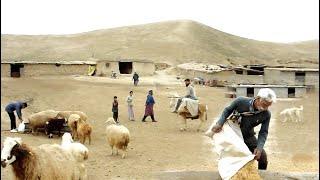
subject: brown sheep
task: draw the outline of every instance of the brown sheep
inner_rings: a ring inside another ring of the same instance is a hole
[[[26,144],[22,143],[20,138],[15,138],[9,137],[5,139],[4,144],[1,155],[1,165],[4,169],[8,165],[12,165],[12,169],[14,176],[15,180],[33,180],[37,179],[46,180],[79,179],[83,180],[87,178],[85,166],[77,161],[72,155],[72,154],[64,150],[60,145],[56,144],[44,144],[40,146],[36,147],[31,147]]]
[[[77,130],[77,134],[79,137],[80,142],[81,142],[83,145],[86,139],[87,136],[89,139],[89,145],[91,144],[91,140],[92,126],[89,124],[85,122],[81,119],[79,120],[74,122],[75,124],[75,126]]]

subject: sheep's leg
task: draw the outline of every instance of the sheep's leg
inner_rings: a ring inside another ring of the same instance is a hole
[[[89,146],[91,143],[91,134],[88,135],[89,141]]]
[[[113,145],[110,145],[110,146],[112,150],[112,156],[113,154]]]
[[[118,148],[116,148],[117,150],[117,156],[118,154]]]
[[[83,135],[83,145],[86,139],[86,135]]]
[[[126,158],[125,157],[125,153],[126,151],[124,147],[122,150],[122,159]]]

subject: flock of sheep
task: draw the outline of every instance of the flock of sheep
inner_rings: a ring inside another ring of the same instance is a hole
[[[82,111],[61,111],[47,110],[33,114],[28,118],[30,127],[32,134],[38,133],[38,128],[44,128],[49,138],[52,137],[52,131],[59,131],[59,136],[64,123],[68,123],[71,133],[63,133],[61,145],[55,144],[44,144],[37,147],[32,147],[22,142],[21,138],[6,137],[3,148],[1,154],[1,165],[4,169],[8,165],[12,165],[12,169],[15,179],[22,180],[46,179],[81,180],[88,179],[86,168],[83,162],[89,158],[89,149],[83,145],[85,143],[86,137],[88,137],[90,146],[91,140],[92,126],[87,123],[87,116]],[[106,122],[107,123],[106,132],[106,139],[112,150],[112,156],[113,154],[113,147],[117,148],[117,155],[119,149],[122,150],[122,158],[125,158],[125,154],[130,140],[130,134],[128,129],[124,126],[116,123],[113,118],[109,118]],[[77,138],[81,142],[74,142]]]
[[[1,154],[1,165],[4,169],[7,165],[12,165],[12,170],[15,178],[21,180],[48,179],[68,179],[72,180],[79,179],[83,180],[88,178],[86,168],[82,162],[89,158],[89,149],[83,145],[88,136],[90,146],[91,142],[92,127],[87,121],[87,116],[82,111],[62,111],[46,110],[31,115],[28,119],[32,134],[38,133],[38,128],[44,128],[49,138],[52,138],[52,131],[59,131],[59,135],[65,123],[67,123],[70,129],[71,133],[64,133],[62,137],[62,141],[61,145],[55,144],[44,144],[37,147],[32,147],[22,142],[20,138],[15,138],[9,137],[5,139],[3,148]],[[113,149],[115,146],[118,153],[119,148],[122,152],[122,158],[125,158],[128,145],[130,141],[130,135],[129,131],[125,126],[117,124],[112,117],[106,121],[106,139],[112,150],[112,156],[113,154]],[[285,121],[289,118],[299,121],[302,117],[303,105],[299,108],[290,108],[281,112],[280,115],[285,117]],[[80,142],[74,142],[74,140],[79,140]]]

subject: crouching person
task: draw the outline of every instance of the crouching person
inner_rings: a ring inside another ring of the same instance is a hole
[[[254,159],[258,161],[258,169],[266,170],[268,162],[267,159],[267,154],[263,148],[265,143],[267,139],[269,124],[271,116],[271,112],[267,109],[271,106],[273,102],[276,102],[276,94],[271,89],[267,88],[261,88],[256,97],[252,98],[244,97],[239,97],[234,100],[230,105],[225,108],[216,124],[212,128],[213,133],[219,133],[221,130],[228,117],[232,114],[240,125],[240,127],[243,137],[245,143],[251,152],[255,155]],[[255,137],[254,127],[259,125],[261,123],[261,128],[258,135],[258,138]]]

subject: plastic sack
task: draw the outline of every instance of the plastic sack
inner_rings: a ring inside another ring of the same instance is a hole
[[[250,161],[254,159],[255,155],[251,153],[251,152],[244,142],[240,127],[238,123],[227,120],[223,126],[221,131],[219,133],[215,133],[211,130],[215,123],[213,123],[205,134],[207,136],[213,139],[214,146],[216,151],[218,155],[218,170],[220,175],[223,180],[228,180],[234,176],[240,169]]]
[[[18,132],[20,133],[24,133],[25,129],[25,125],[24,122],[21,122],[18,127]]]

